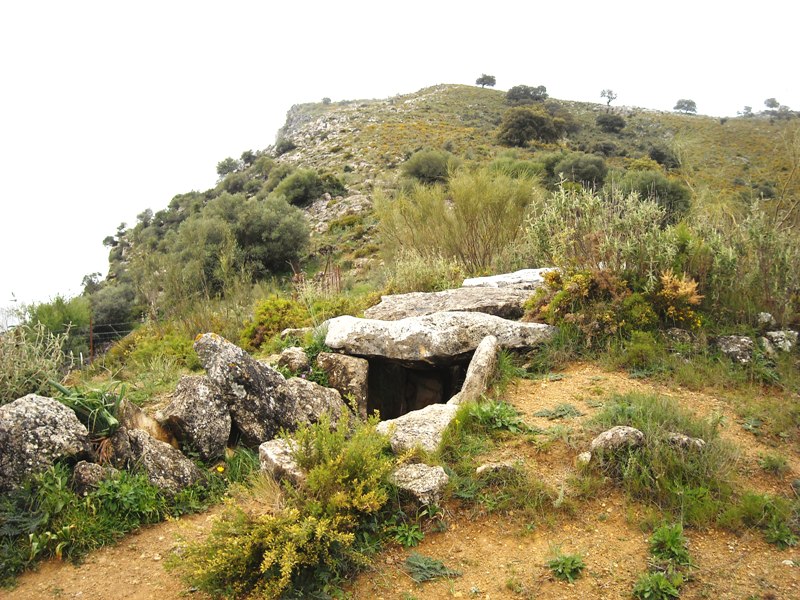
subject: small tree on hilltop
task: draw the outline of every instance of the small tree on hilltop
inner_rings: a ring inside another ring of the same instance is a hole
[[[231,157],[228,157],[218,163],[217,162],[216,171],[220,179],[224,178],[227,175],[234,172],[239,168],[240,164],[238,161]]]
[[[697,110],[695,101],[688,99],[679,99],[673,109],[687,114],[690,113],[696,113]]]
[[[480,85],[482,88],[488,85],[490,87],[494,87],[496,83],[496,78],[492,75],[482,74],[476,81],[476,85]]]
[[[506,94],[506,102],[510,104],[527,104],[537,102],[542,102],[548,98],[546,87],[542,85],[534,87],[523,85],[511,87]]]
[[[776,98],[772,97],[774,98],[769,98],[764,101],[765,106],[770,109],[777,109],[780,107],[780,103],[778,102]]]
[[[611,102],[617,98],[617,94],[613,90],[609,89],[603,89],[600,94],[601,98],[605,98],[607,102],[607,106],[610,106]]]

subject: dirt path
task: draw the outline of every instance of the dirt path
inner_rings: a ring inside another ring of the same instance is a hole
[[[518,516],[483,515],[449,506],[447,531],[428,534],[416,550],[464,573],[459,578],[416,585],[400,567],[409,552],[395,545],[376,558],[374,568],[356,579],[349,592],[354,599],[443,599],[448,598],[629,599],[636,578],[647,570],[647,535],[638,527],[644,517],[642,507],[628,502],[621,493],[605,488],[593,499],[577,501],[574,513],[553,517],[548,523],[527,524]],[[723,415],[727,424],[720,433],[741,448],[739,471],[751,489],[784,493],[792,479],[800,476],[800,455],[797,448],[783,443],[778,450],[787,457],[792,471],[781,477],[766,475],[756,462],[762,454],[775,450],[739,426],[737,416],[724,398],[658,387],[588,365],[575,365],[555,381],[520,381],[509,388],[505,399],[515,405],[529,425],[552,430],[548,443],[535,445],[523,439],[513,439],[492,453],[491,458],[520,460],[556,491],[568,485],[577,453],[588,446],[590,436],[581,425],[599,410],[611,392],[648,391],[669,395],[700,416]],[[125,538],[120,544],[92,553],[80,567],[53,561],[42,564],[38,571],[22,575],[16,589],[0,591],[0,598],[27,600],[47,598],[79,598],[83,600],[205,598],[201,593],[191,591],[175,576],[164,571],[163,560],[178,546],[178,536],[194,540],[208,532],[217,510],[153,526]],[[681,598],[758,599],[800,599],[800,548],[782,551],[766,543],[757,531],[739,536],[715,529],[687,530],[691,553],[698,566],[692,581],[682,588]],[[585,574],[572,585],[552,579],[545,564],[557,547],[566,553],[581,553],[586,564]],[[534,415],[537,411],[570,402],[584,415],[554,422]]]

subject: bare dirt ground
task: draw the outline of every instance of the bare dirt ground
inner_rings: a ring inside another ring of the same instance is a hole
[[[526,523],[518,515],[486,515],[453,504],[446,506],[447,530],[428,533],[415,551],[443,561],[448,567],[462,571],[461,577],[416,585],[400,566],[411,551],[393,545],[377,557],[373,567],[356,579],[348,591],[353,600],[474,598],[493,599],[630,598],[635,581],[647,568],[648,536],[640,526],[647,510],[608,486],[588,500],[576,500],[572,513],[559,513],[546,522]],[[485,458],[520,460],[555,490],[568,489],[576,455],[587,447],[591,436],[581,426],[596,413],[611,393],[638,390],[672,396],[699,416],[724,416],[721,434],[739,446],[741,456],[738,470],[746,487],[767,493],[786,493],[792,480],[800,476],[800,453],[796,445],[782,443],[778,451],[787,458],[791,471],[781,476],[768,475],[757,465],[760,456],[777,450],[745,430],[726,398],[656,386],[589,365],[574,365],[554,381],[520,381],[509,387],[504,399],[516,406],[528,425],[552,431],[546,444],[535,444],[523,439],[511,439]],[[0,597],[17,599],[66,598],[96,599],[205,598],[163,569],[163,560],[180,545],[178,538],[196,539],[208,532],[218,510],[149,527],[111,547],[92,553],[80,567],[52,561],[21,577],[15,590],[0,590]],[[690,581],[681,588],[681,598],[757,599],[794,599],[800,597],[800,549],[781,550],[765,542],[757,530],[739,535],[712,528],[686,530],[690,552],[697,566]],[[566,553],[581,553],[587,568],[573,585],[553,579],[545,564],[557,548]],[[568,402],[584,414],[580,417],[550,421],[533,413]]]

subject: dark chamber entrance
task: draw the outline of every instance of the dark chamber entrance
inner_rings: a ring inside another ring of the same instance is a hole
[[[399,362],[386,359],[369,359],[368,398],[368,415],[378,411],[382,420],[392,419],[435,403],[445,403],[460,390],[463,385],[470,357],[442,367],[422,365],[409,366]]]

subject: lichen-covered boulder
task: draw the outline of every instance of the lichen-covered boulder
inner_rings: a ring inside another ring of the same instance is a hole
[[[463,280],[462,287],[508,288],[531,289],[535,289],[541,286],[544,281],[543,276],[553,268],[540,268],[538,269],[523,269],[515,272],[490,276],[470,278]]]
[[[742,364],[749,364],[752,359],[755,344],[751,338],[744,336],[730,335],[732,336],[721,336],[716,338],[715,342],[720,351],[733,361]]]
[[[435,365],[450,364],[455,360],[461,360],[476,349],[482,340],[489,335],[494,335],[501,347],[508,348],[530,347],[542,343],[551,338],[555,331],[553,326],[534,323],[521,323],[482,313],[464,312],[440,312],[420,317],[411,317],[395,321],[385,321],[342,316],[327,321],[328,328],[325,342],[331,348],[362,357],[379,357],[411,363],[425,363]]]
[[[18,486],[26,476],[44,471],[60,458],[91,458],[92,454],[88,431],[71,409],[53,399],[30,394],[0,407],[0,492],[8,491]]]
[[[451,398],[447,403],[457,405],[477,401],[481,394],[485,393],[489,383],[494,376],[497,370],[499,345],[496,337],[487,335],[478,346],[469,364],[464,382],[460,391]]]
[[[359,416],[365,420],[367,416],[368,390],[369,362],[365,359],[341,354],[322,352],[316,358],[316,365],[327,374],[329,386],[336,389],[343,397],[349,395],[354,399]]]
[[[622,448],[634,448],[644,445],[644,436],[643,432],[635,428],[627,426],[616,426],[603,432],[594,438],[589,446],[592,453],[600,451],[613,451]]]
[[[672,432],[667,435],[667,441],[672,445],[685,450],[701,450],[705,447],[706,443],[703,439],[691,437],[682,433]]]
[[[77,494],[86,496],[92,490],[97,488],[103,480],[114,478],[118,475],[119,471],[111,466],[105,466],[98,464],[85,461],[80,461],[74,466],[72,477],[73,488]]]
[[[231,419],[228,406],[221,394],[206,376],[183,376],[180,381],[169,405],[156,413],[155,418],[163,427],[197,453],[204,460],[212,460],[220,457],[224,454],[231,431]]]
[[[523,315],[525,302],[531,298],[535,291],[525,289],[481,287],[463,287],[436,292],[415,292],[382,296],[380,303],[365,310],[364,314],[365,318],[393,321],[409,317],[422,316],[442,311],[477,312],[489,314],[508,319],[518,319]]]
[[[300,424],[317,423],[324,414],[330,415],[332,425],[336,424],[346,408],[341,396],[337,390],[323,386],[300,377],[293,377],[286,382],[291,409],[286,412],[292,427],[287,427],[293,429]]]
[[[204,481],[205,476],[190,459],[169,444],[156,439],[143,430],[128,430],[128,436],[133,460],[142,468],[151,483],[169,495],[174,495],[189,486]]]
[[[389,436],[392,449],[396,454],[419,447],[428,452],[434,452],[439,446],[444,431],[455,416],[459,406],[448,404],[432,404],[422,409],[410,412],[397,418],[380,422],[377,427],[377,432]]]
[[[777,350],[784,352],[791,352],[793,348],[797,345],[798,337],[798,332],[793,330],[782,330],[778,331],[771,331],[766,333],[766,337]]]
[[[399,489],[411,495],[422,505],[436,505],[441,500],[442,492],[449,482],[449,478],[442,466],[431,466],[423,464],[407,464],[396,469],[392,475],[392,480]]]

